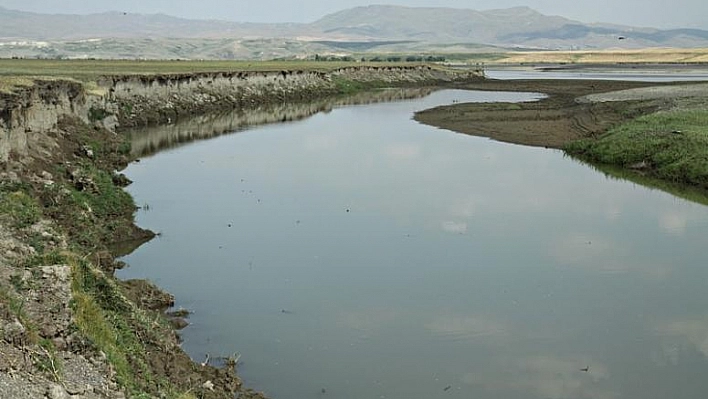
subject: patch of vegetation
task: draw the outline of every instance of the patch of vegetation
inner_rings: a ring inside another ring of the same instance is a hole
[[[325,72],[348,66],[362,65],[363,64],[347,61],[324,63],[309,61],[290,60],[270,61],[223,61],[215,60],[193,61],[169,60],[71,60],[27,59],[0,59],[0,83],[4,80],[31,83],[32,79],[27,77],[70,77],[89,84],[87,88],[92,91],[101,90],[95,83],[100,76],[115,75],[159,75],[212,72],[270,71],[293,70],[308,70]]]
[[[25,310],[25,299],[15,293],[8,287],[0,285],[0,312],[10,315],[19,321],[24,326],[25,330],[24,338],[28,344],[35,344],[39,342],[39,334],[36,326],[30,319]]]
[[[73,244],[89,251],[103,248],[108,244],[128,238],[132,231],[133,214],[136,208],[134,201],[129,194],[116,185],[113,173],[101,169],[89,161],[82,161],[65,171],[58,170],[57,175],[63,173],[69,175],[67,181],[62,181],[44,189],[42,193],[45,214],[59,223],[69,235]]]
[[[27,288],[26,283],[23,279],[22,276],[18,274],[13,274],[15,275],[11,275],[9,280],[11,285],[13,286],[16,292],[21,292],[26,290]]]
[[[677,110],[675,111],[662,111],[640,117],[617,127],[596,139],[586,139],[571,143],[563,149],[568,153],[587,161],[613,165],[644,171],[660,178],[675,182],[686,183],[702,187],[708,187],[708,110]]]
[[[132,215],[136,208],[132,198],[129,194],[114,185],[112,174],[106,171],[99,169],[92,165],[82,164],[79,170],[79,176],[84,176],[84,181],[75,182],[75,189],[72,193],[72,197],[75,203],[84,205],[90,211],[99,218],[104,219],[109,219],[113,217],[122,216],[127,214]]]
[[[20,88],[26,87],[30,87],[34,85],[34,80],[25,77],[13,76],[5,76],[0,78],[0,93],[4,93],[9,94]]]
[[[333,78],[333,82],[335,85],[338,94],[351,94],[365,90],[368,86],[363,83],[358,81],[354,81],[336,77],[338,78]]]
[[[102,309],[94,298],[98,286],[95,281],[96,279],[86,263],[73,260],[71,264],[72,268],[72,308],[75,314],[74,321],[78,330],[99,350],[103,351],[115,369],[118,380],[121,385],[134,388],[137,384],[133,380],[133,374],[130,369],[126,353],[119,343],[119,338],[122,334],[116,330],[120,327],[113,325],[107,312]]]
[[[72,308],[75,314],[74,321],[77,330],[88,339],[95,349],[104,352],[116,373],[118,383],[129,391],[133,397],[150,397],[158,393],[165,393],[169,397],[176,397],[167,382],[153,375],[147,358],[149,351],[145,346],[146,337],[140,337],[139,333],[149,335],[160,328],[164,329],[164,325],[154,325],[162,319],[150,319],[124,296],[114,280],[106,276],[94,267],[86,260],[72,255],[68,261],[72,269]]]
[[[53,341],[46,339],[41,339],[39,342],[39,350],[31,352],[34,365],[41,371],[49,375],[54,382],[61,382],[63,373],[63,364],[60,358],[57,357],[57,351]]]
[[[131,142],[130,141],[126,139],[118,146],[117,151],[118,154],[126,156],[130,155],[132,148]]]
[[[21,229],[30,226],[39,221],[42,213],[39,205],[35,199],[30,195],[28,186],[14,185],[3,185],[0,185],[0,214],[9,218],[9,224],[15,228]]]
[[[88,112],[88,116],[89,120],[93,122],[100,121],[111,115],[111,114],[104,109],[102,108],[91,107]]]
[[[116,184],[124,182],[116,177],[114,170],[122,168],[126,164],[130,146],[125,140],[100,129],[94,129],[77,120],[61,120],[60,126],[72,140],[73,149],[69,149],[79,159],[57,165],[52,172],[56,179],[54,185],[41,187],[39,194],[45,216],[57,222],[69,237],[72,245],[82,252],[88,252],[105,249],[107,245],[129,238],[134,231],[133,217],[136,207],[131,196]]]
[[[43,251],[39,253],[24,259],[19,266],[25,268],[30,268],[47,265],[58,265],[66,263],[66,258],[65,254],[61,251],[57,249],[53,249],[48,251]]]

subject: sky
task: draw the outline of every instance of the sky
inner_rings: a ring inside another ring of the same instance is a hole
[[[312,22],[327,14],[353,7],[374,4],[387,4],[417,7],[449,7],[482,10],[527,6],[547,15],[557,15],[587,23],[599,22],[620,24],[640,27],[671,28],[695,28],[708,29],[708,1],[704,0],[497,0],[306,0],[293,1],[275,0],[92,0],[0,0],[0,6],[12,9],[44,13],[65,13],[82,14],[109,11],[116,11],[140,13],[162,13],[180,17],[198,19],[218,19],[242,22]]]

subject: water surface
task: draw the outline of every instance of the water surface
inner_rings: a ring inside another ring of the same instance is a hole
[[[336,398],[393,398],[400,399],[457,398],[704,398],[708,388],[708,252],[708,208],[656,190],[607,177],[552,150],[506,144],[432,128],[412,121],[413,111],[456,101],[531,100],[534,94],[444,91],[416,100],[335,108],[302,120],[257,127],[161,152],[127,168],[136,202],[150,206],[138,214],[138,224],[163,234],[125,259],[131,266],[119,274],[121,278],[147,277],[177,296],[178,305],[195,311],[184,334],[184,348],[199,362],[205,355],[242,353],[239,371],[247,386],[263,390],[275,399]]]

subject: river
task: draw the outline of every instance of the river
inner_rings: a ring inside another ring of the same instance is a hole
[[[120,278],[148,278],[176,296],[178,306],[191,310],[190,326],[182,331],[185,349],[197,360],[240,352],[239,372],[246,386],[265,391],[272,399],[341,398],[429,399],[434,398],[704,398],[708,388],[708,207],[629,182],[611,178],[556,151],[501,143],[421,125],[411,119],[414,111],[460,101],[532,101],[540,95],[446,90],[397,96],[397,101],[345,106],[320,106],[320,112],[300,111],[301,117],[284,118],[276,112],[261,122],[287,121],[251,127],[244,115],[221,117],[219,127],[197,137],[239,131],[180,146],[190,129],[165,127],[161,144],[144,144],[151,133],[134,133],[142,158],[124,171],[134,182],[128,189],[142,207],[137,223],[162,234],[123,259],[131,266],[118,273]]]

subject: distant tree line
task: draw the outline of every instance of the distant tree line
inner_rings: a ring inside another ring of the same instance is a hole
[[[341,61],[352,62],[356,60],[353,57],[349,56],[341,56],[327,55],[323,55],[315,54],[314,59],[316,61]]]
[[[368,58],[366,57],[361,57],[358,61],[365,62],[437,62],[443,62],[447,59],[443,56],[417,56],[411,55],[407,56],[403,55],[396,55],[394,56],[376,56]],[[355,58],[351,56],[344,56],[322,55],[317,54],[313,57],[315,61],[341,61],[350,62],[355,61]]]

